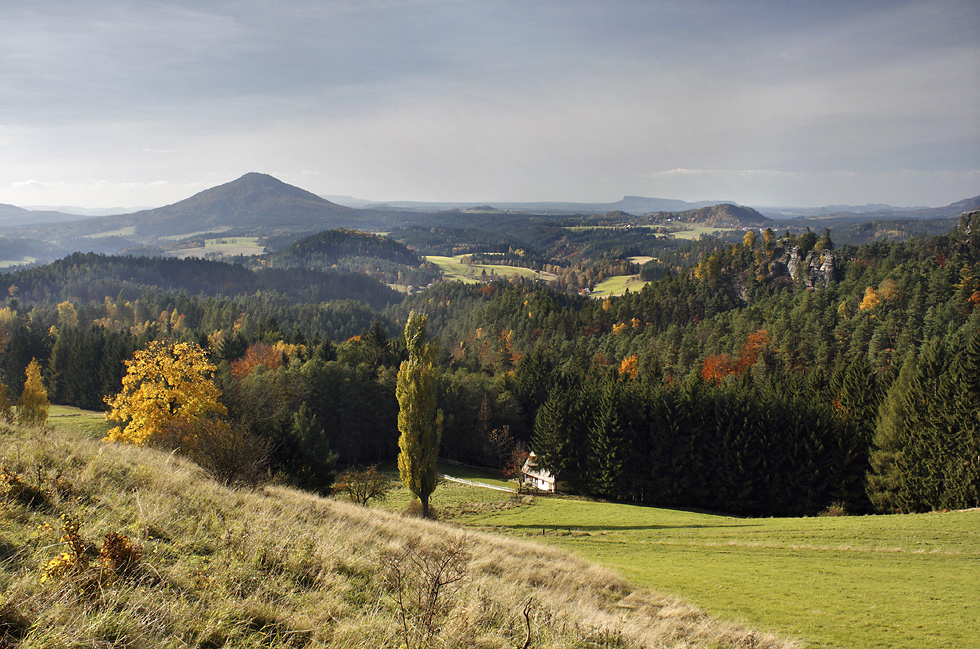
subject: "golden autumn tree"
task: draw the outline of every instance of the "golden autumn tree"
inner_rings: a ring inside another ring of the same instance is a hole
[[[866,289],[865,295],[859,306],[860,311],[864,311],[873,309],[879,305],[881,301],[876,290],[869,285]]]
[[[213,380],[215,367],[207,358],[203,349],[195,343],[176,343],[172,345],[156,340],[145,349],[137,351],[132,360],[126,361],[127,372],[122,381],[123,389],[116,396],[104,398],[110,409],[105,418],[120,424],[108,432],[106,440],[143,444],[150,442],[170,424],[178,420],[194,421],[227,414],[226,408],[219,402],[220,393]]]
[[[17,416],[19,425],[40,426],[44,425],[48,417],[49,402],[47,395],[47,391],[42,382],[39,366],[36,359],[32,359],[26,370],[26,379],[23,390],[17,404]]]

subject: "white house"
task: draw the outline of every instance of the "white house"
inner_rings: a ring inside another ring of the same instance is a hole
[[[539,466],[536,454],[530,452],[521,470],[524,478],[524,483],[540,491],[549,492],[553,493],[558,491],[559,485],[554,475],[545,469]]]

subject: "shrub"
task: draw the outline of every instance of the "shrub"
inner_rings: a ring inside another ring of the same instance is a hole
[[[271,451],[267,442],[253,434],[243,427],[235,426],[224,420],[205,420],[194,418],[176,418],[164,425],[153,441],[154,445],[171,450],[175,450],[189,457],[217,480],[227,484],[240,484],[253,485],[261,481],[269,461]]]
[[[834,502],[819,514],[820,516],[827,517],[847,516],[849,515],[843,502]]]
[[[456,536],[435,545],[425,546],[418,537],[399,548],[390,550],[382,556],[384,584],[395,600],[403,638],[406,648],[432,646],[435,637],[439,631],[439,622],[453,607],[456,595],[466,576],[470,557],[468,538],[461,536]]]
[[[343,472],[332,490],[333,495],[342,494],[347,495],[351,501],[361,505],[366,505],[371,499],[384,500],[393,486],[392,481],[378,470],[376,465],[361,471],[350,470]]]

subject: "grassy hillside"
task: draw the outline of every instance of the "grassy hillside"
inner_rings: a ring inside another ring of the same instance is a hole
[[[467,264],[462,261],[467,255],[459,255],[451,257],[430,255],[425,257],[427,261],[437,265],[447,281],[461,281],[467,283],[476,283],[480,281],[481,276],[484,272],[488,275],[495,275],[499,277],[506,277],[517,276],[532,279],[540,279],[544,281],[549,281],[555,278],[554,274],[517,266],[489,264]]]
[[[551,498],[535,498],[533,505],[490,512],[473,511],[464,518],[465,524],[552,544],[615,570],[634,583],[680,595],[715,614],[804,639],[809,647],[862,648],[978,647],[974,624],[980,607],[980,511],[884,516],[746,519],[618,504]]]
[[[99,443],[99,421],[86,413],[58,409],[53,430],[1,428],[0,455],[3,464],[0,539],[0,646],[344,647],[444,646],[449,647],[787,647],[791,645],[737,626],[719,623],[679,601],[633,588],[613,574],[573,558],[563,551],[312,496],[283,486],[268,486],[256,491],[229,489],[213,482],[198,467],[175,456],[149,449]],[[435,602],[424,599],[431,590],[426,575],[437,575],[441,588]]]
[[[640,291],[648,283],[640,279],[640,275],[621,275],[608,278],[597,284],[591,294],[592,296],[597,298],[623,295],[627,289],[633,292]]]

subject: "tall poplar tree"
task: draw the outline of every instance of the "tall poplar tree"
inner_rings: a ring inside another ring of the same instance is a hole
[[[401,479],[408,489],[418,497],[421,503],[423,517],[429,517],[429,499],[437,484],[436,463],[441,439],[443,416],[442,411],[437,409],[437,387],[433,345],[426,340],[427,315],[411,311],[405,329],[405,336],[408,359],[402,362],[397,376],[396,395],[399,404],[398,427],[400,433],[399,442],[398,466]]]

